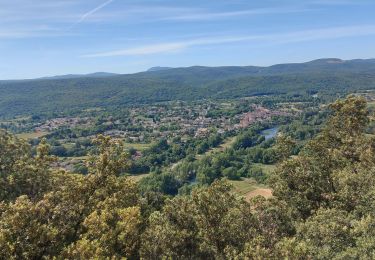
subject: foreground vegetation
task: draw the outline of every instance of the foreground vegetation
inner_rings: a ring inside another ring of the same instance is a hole
[[[276,170],[270,174],[269,182],[274,194],[269,200],[258,196],[248,202],[234,194],[227,182],[218,179],[225,177],[225,171],[217,175],[213,162],[209,162],[203,167],[197,168],[197,177],[206,180],[173,197],[151,189],[144,189],[123,174],[129,169],[129,155],[122,141],[99,136],[87,162],[88,174],[80,175],[50,169],[56,158],[48,155],[49,146],[42,140],[34,156],[30,145],[5,132],[0,132],[0,259],[79,259],[104,258],[155,259],[163,258],[182,259],[278,259],[282,258],[299,259],[373,259],[375,255],[375,137],[366,133],[370,118],[364,98],[350,97],[330,105],[331,115],[322,130],[298,149],[298,156],[291,156],[296,150],[295,142],[291,138],[284,136],[279,139],[274,149],[278,161]],[[247,132],[233,144],[239,148],[248,143]],[[241,148],[241,153],[249,151]]]

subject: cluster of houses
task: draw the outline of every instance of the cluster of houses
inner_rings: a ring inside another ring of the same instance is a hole
[[[259,106],[255,106],[254,104],[253,109],[253,111],[243,114],[240,123],[235,125],[235,128],[245,128],[254,123],[262,121],[271,119],[272,116],[285,116],[289,115],[289,113],[284,111],[276,110],[270,110],[266,108]]]
[[[224,116],[214,118],[206,116],[210,108],[197,105],[195,106],[171,106],[167,108],[162,106],[161,107],[135,108],[131,110],[130,115],[131,120],[127,123],[135,126],[133,130],[122,130],[112,129],[105,132],[104,134],[117,138],[124,138],[132,142],[141,142],[158,138],[169,138],[179,136],[191,136],[199,138],[209,136],[213,128],[220,133],[246,127],[256,122],[267,120],[274,116],[288,116],[287,112],[280,110],[270,110],[260,106],[253,105],[249,107],[249,112],[239,114],[232,117]],[[146,131],[138,131],[136,126],[141,126]]]
[[[208,116],[208,112],[214,107],[221,106],[217,104],[184,104],[144,106],[129,108],[128,113],[124,116],[116,117],[112,116],[101,121],[101,125],[110,126],[103,134],[115,138],[120,138],[130,142],[148,142],[162,138],[168,138],[188,136],[199,138],[203,138],[209,136],[212,130],[221,133],[247,127],[253,123],[270,119],[273,116],[285,116],[289,114],[282,110],[271,110],[258,105],[249,105],[249,112],[245,112],[232,116],[222,116],[212,117]],[[74,128],[79,126],[81,128],[92,126],[94,120],[87,117],[70,117],[58,118],[49,120],[35,128],[36,131],[45,132],[51,132],[59,128],[64,127]]]
[[[143,127],[147,131],[138,131],[136,126],[134,130],[108,130],[103,134],[118,138],[124,138],[136,142],[141,142],[148,139],[163,138],[168,138],[180,136],[185,136],[204,137],[210,135],[210,129],[215,128],[220,130],[220,133],[233,127],[233,122],[227,118],[213,118],[207,117],[208,108],[202,105],[197,105],[191,106],[185,105],[183,106],[180,105],[176,106],[170,106],[166,107],[162,106],[143,107],[133,108],[130,113],[131,120],[128,124]]]
[[[78,126],[82,126],[90,124],[90,119],[86,117],[82,118],[75,117],[75,118],[68,117],[64,117],[62,118],[57,118],[48,120],[44,123],[36,127],[35,130],[37,132],[50,132],[64,126],[66,126],[70,128],[73,128]]]

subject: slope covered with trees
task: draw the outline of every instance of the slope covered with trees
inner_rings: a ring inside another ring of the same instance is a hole
[[[77,175],[53,170],[48,166],[54,163],[54,158],[48,155],[48,146],[44,141],[39,145],[36,155],[32,155],[29,145],[5,132],[0,132],[0,246],[0,259],[60,259],[125,258],[134,259],[157,259],[162,258],[189,259],[372,259],[375,254],[375,137],[367,135],[365,131],[370,119],[365,100],[355,97],[349,97],[331,104],[332,114],[322,131],[306,144],[297,156],[290,157],[293,141],[286,136],[278,141],[277,151],[280,162],[270,181],[274,196],[269,200],[258,196],[248,203],[235,195],[225,181],[217,180],[210,185],[194,188],[190,194],[168,197],[156,192],[139,193],[137,184],[121,174],[129,167],[129,159],[122,142],[101,136],[96,139],[96,147],[88,163],[88,175]]]
[[[343,61],[335,59],[327,59],[298,64],[284,64],[267,67],[200,67],[180,68],[125,75],[110,76],[102,78],[84,77],[80,78],[16,81],[0,81],[0,116],[28,115],[42,113],[57,113],[97,107],[115,108],[137,104],[147,104],[155,102],[175,100],[183,100],[187,101],[203,99],[219,99],[244,97],[258,95],[285,94],[292,94],[302,95],[316,93],[321,93],[333,95],[361,90],[375,89],[375,60],[361,60]]]

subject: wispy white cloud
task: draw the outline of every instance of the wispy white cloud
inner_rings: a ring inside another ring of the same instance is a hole
[[[190,47],[204,45],[220,44],[255,39],[259,36],[247,36],[245,37],[224,37],[202,38],[194,39],[178,42],[174,42],[157,44],[147,45],[139,47],[127,48],[127,49],[105,52],[83,55],[82,57],[90,58],[99,57],[129,56],[136,56],[156,54],[164,53],[168,53],[181,51]]]
[[[149,45],[141,47],[129,48],[130,49],[119,50],[107,52],[92,54],[84,55],[83,57],[91,58],[96,57],[101,57],[122,56],[129,56],[146,55],[171,52],[183,50],[185,48],[189,46],[185,43],[181,43],[178,42],[174,43],[169,43],[159,44]]]
[[[56,0],[52,1],[40,0],[4,0],[0,1],[0,38],[8,40],[16,39],[54,37],[71,35],[71,33],[64,32],[60,29],[78,18],[76,13],[72,12],[78,5],[78,1],[68,0]]]
[[[219,12],[210,12],[200,11],[192,13],[176,15],[174,16],[168,16],[161,19],[163,20],[167,20],[188,21],[193,21],[214,20],[221,19],[238,17],[243,16],[260,15],[273,14],[279,14],[286,13],[301,12],[308,11],[308,8],[286,8],[283,7],[279,8],[268,8],[250,9],[237,11]]]
[[[98,6],[86,13],[81,16],[81,18],[75,23],[77,24],[81,23],[86,20],[86,19],[102,9],[113,2],[115,0],[109,0],[105,2]]]
[[[8,31],[1,34],[0,38],[14,39],[12,38],[44,37],[55,36],[59,34],[59,30],[61,35],[70,35],[66,31],[83,22],[90,19],[90,22],[94,21],[93,17],[95,17],[98,12],[116,0],[108,0],[99,5],[87,12],[83,12],[89,5],[89,1],[83,0],[26,0],[0,0],[0,31]],[[55,30],[45,30],[42,32],[37,28],[43,26],[55,27]]]
[[[4,29],[0,27],[0,39],[22,39],[26,38],[47,37],[58,37],[74,35],[72,33],[62,32],[61,33],[60,29],[48,26],[39,25],[33,26],[35,25],[31,26],[27,27],[29,28],[12,28],[12,27]]]
[[[31,34],[27,32],[23,32],[19,31],[17,32],[7,31],[0,31],[0,39],[4,39],[11,38],[13,39],[18,38],[23,38],[31,36],[29,35]]]
[[[114,24],[121,25],[126,25],[133,28],[133,25],[139,25],[142,31],[142,25],[151,22],[160,23],[157,28],[162,28],[166,23],[189,22],[201,21],[203,22],[245,18],[249,16],[261,15],[305,12],[319,8],[324,8],[323,5],[336,5],[356,3],[373,2],[373,0],[314,0],[298,1],[292,0],[288,1],[283,5],[272,5],[268,3],[262,4],[263,8],[251,8],[247,1],[233,1],[243,3],[239,4],[222,5],[218,4],[210,5],[205,4],[198,7],[186,4],[174,3],[171,1],[142,1],[138,0],[120,1],[116,2],[119,8],[111,8],[107,6],[111,4],[116,0],[97,0],[93,1],[81,0],[0,0],[0,32],[3,31],[0,35],[1,39],[13,39],[33,37],[43,37],[72,35],[70,29],[84,22],[96,24],[104,23],[108,27]],[[41,30],[36,27],[46,25],[56,29],[51,30]],[[78,32],[82,35],[89,35],[92,31],[83,29]],[[89,11],[88,10],[94,6],[88,7],[94,2],[95,7]]]
[[[336,27],[299,31],[272,34],[254,35],[250,35],[219,37],[201,38],[182,41],[148,45],[143,46],[105,52],[94,53],[81,56],[87,58],[104,57],[127,56],[136,56],[167,53],[181,51],[195,46],[214,45],[227,43],[250,42],[265,44],[284,44],[288,43],[335,39],[350,37],[356,37],[370,35],[375,35],[375,25],[359,25],[355,26]]]

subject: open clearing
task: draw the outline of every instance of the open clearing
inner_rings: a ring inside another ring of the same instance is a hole
[[[268,198],[272,197],[272,190],[268,188],[260,188],[255,190],[254,190],[248,193],[244,196],[246,198],[244,199],[248,201],[252,198],[258,196],[262,196],[266,198]]]
[[[31,132],[29,133],[25,133],[17,134],[16,136],[19,138],[28,140],[31,139],[39,138],[44,136],[48,134],[47,132]]]
[[[125,147],[128,148],[133,148],[140,151],[143,151],[149,148],[152,145],[149,143],[124,143]]]
[[[234,192],[238,194],[239,196],[244,197],[247,201],[254,197],[258,196],[259,195],[268,198],[272,196],[272,190],[267,187],[266,185],[258,184],[255,180],[246,178],[241,179],[243,180],[234,181],[230,181],[228,182],[234,186]]]
[[[129,177],[130,179],[136,182],[138,182],[149,175],[151,174],[147,173],[144,173],[146,174],[131,175]]]

